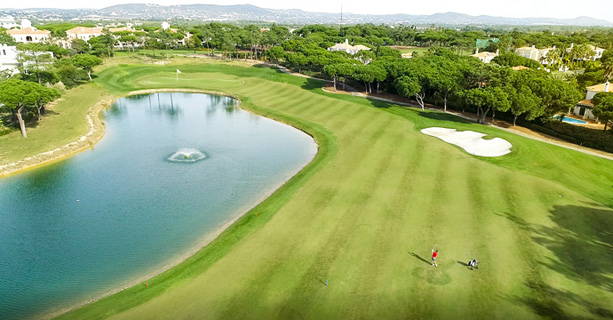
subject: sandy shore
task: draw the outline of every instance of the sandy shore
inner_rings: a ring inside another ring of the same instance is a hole
[[[104,137],[104,125],[100,117],[100,113],[111,105],[115,100],[126,96],[164,92],[200,93],[227,96],[240,101],[238,97],[232,96],[225,93],[207,90],[185,89],[151,89],[134,91],[124,95],[105,99],[100,101],[88,111],[86,118],[88,122],[88,130],[86,134],[80,137],[75,141],[58,148],[29,157],[19,161],[0,166],[0,177],[7,176],[46,165],[66,158],[92,147]],[[299,128],[294,128],[303,132],[312,137],[315,150],[312,157],[295,171],[284,176],[279,183],[273,186],[256,199],[229,215],[230,219],[211,233],[206,234],[190,249],[151,271],[129,282],[121,284],[116,288],[82,301],[72,306],[49,312],[36,316],[36,318],[51,319],[134,286],[142,283],[148,279],[152,278],[184,262],[209,244],[239,219],[269,197],[313,160],[317,153],[318,145],[310,134]],[[271,119],[280,123],[288,124],[278,120]],[[251,110],[243,109],[248,112],[253,113]]]
[[[105,98],[89,109],[86,115],[86,119],[88,123],[88,132],[76,140],[60,147],[25,158],[21,160],[10,163],[4,165],[0,165],[0,178],[37,168],[52,163],[62,160],[93,147],[96,143],[100,141],[104,135],[104,125],[100,117],[102,110],[109,107],[115,100],[125,96],[154,93],[157,92],[175,92],[202,93],[229,96],[235,99],[240,100],[236,97],[219,92],[203,90],[183,89],[157,89],[153,90],[143,90],[131,92],[125,95],[109,98]]]
[[[76,140],[63,146],[25,158],[21,160],[3,165],[0,165],[0,178],[11,175],[62,160],[75,154],[93,147],[104,135],[104,125],[101,120],[99,115],[101,111],[111,105],[113,99],[107,98],[100,101],[90,109],[86,115],[86,119],[88,123],[88,129],[87,133]]]

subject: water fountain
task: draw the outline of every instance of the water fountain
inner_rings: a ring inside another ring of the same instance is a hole
[[[192,148],[182,148],[173,154],[169,157],[168,158],[169,161],[174,162],[195,162],[203,159],[207,157],[204,153],[196,149]]]

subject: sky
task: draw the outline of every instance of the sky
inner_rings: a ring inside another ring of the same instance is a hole
[[[326,12],[340,12],[341,4],[344,12],[348,12],[360,14],[391,14],[395,13],[416,14],[430,14],[446,12],[456,12],[474,15],[485,15],[509,17],[534,17],[573,18],[583,16],[613,21],[613,0],[585,0],[581,1],[561,0],[493,0],[445,0],[423,1],[391,0],[315,0],[299,1],[277,0],[240,0],[236,1],[204,0],[107,0],[93,1],[71,0],[22,0],[14,3],[12,8],[100,8],[123,3],[149,3],[165,5],[202,3],[211,4],[251,4],[262,8],[281,9],[301,9],[305,11]],[[5,1],[0,7],[8,7]]]

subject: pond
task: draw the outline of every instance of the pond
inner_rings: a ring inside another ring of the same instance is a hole
[[[314,140],[302,131],[240,109],[236,100],[222,96],[187,93],[159,93],[120,98],[103,114],[106,136],[92,149],[60,162],[0,180],[0,319],[22,319],[53,313],[100,296],[121,287],[136,283],[193,253],[224,227],[266,197],[312,160],[318,150]]]

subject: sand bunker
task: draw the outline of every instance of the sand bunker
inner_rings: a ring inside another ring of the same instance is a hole
[[[456,131],[456,129],[452,129],[436,127],[432,127],[421,130],[422,133],[436,137],[446,142],[459,146],[469,153],[474,155],[488,157],[495,157],[504,155],[510,153],[511,151],[512,144],[505,140],[500,138],[494,138],[488,141],[482,138],[487,135],[472,131]]]

